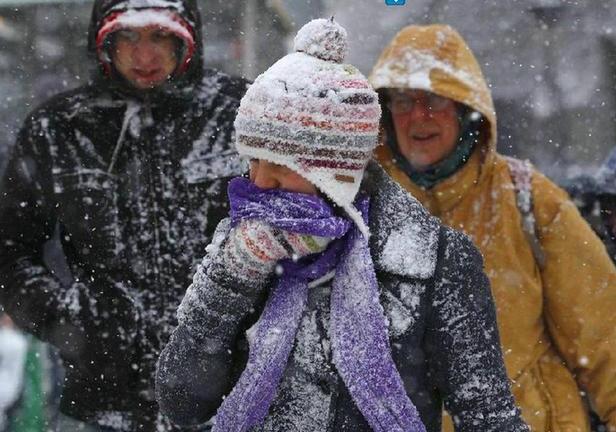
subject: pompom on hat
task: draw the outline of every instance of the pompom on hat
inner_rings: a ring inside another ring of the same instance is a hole
[[[362,74],[354,66],[343,63],[347,48],[347,31],[332,19],[315,19],[300,29],[295,39],[294,52],[282,58],[256,79],[242,99],[235,122],[236,144],[239,154],[246,157],[265,160],[288,167],[312,183],[335,203],[343,208],[367,237],[368,228],[353,202],[359,190],[365,168],[378,142],[379,123],[381,111],[376,93]]]

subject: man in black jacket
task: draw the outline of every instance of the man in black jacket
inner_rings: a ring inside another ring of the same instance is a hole
[[[68,416],[111,430],[175,430],[160,414],[154,399],[152,377],[159,351],[176,325],[175,311],[191,279],[195,259],[201,256],[215,226],[226,213],[226,178],[240,174],[243,169],[230,144],[235,113],[247,83],[202,67],[201,23],[196,0],[96,0],[89,33],[89,51],[98,68],[91,83],[55,97],[28,115],[1,186],[0,217],[0,302],[20,327],[59,347],[67,372],[60,410]],[[53,236],[59,236],[73,280],[67,287],[43,261],[43,247]]]

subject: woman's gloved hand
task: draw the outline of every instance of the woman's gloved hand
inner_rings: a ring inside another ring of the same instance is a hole
[[[224,252],[226,261],[240,272],[244,278],[257,278],[262,279],[270,275],[274,270],[277,262],[284,259],[297,260],[306,256],[324,251],[331,240],[330,238],[307,235],[277,229],[261,220],[243,220],[229,232]]]
[[[301,258],[324,250],[332,239],[299,234],[280,230],[260,220],[252,219],[240,221],[235,227],[229,229],[230,219],[225,219],[219,225],[202,263],[198,268],[177,313],[180,326],[184,326],[195,339],[208,340],[209,353],[225,352],[230,349],[247,314],[254,309],[266,290],[278,262],[285,259]]]

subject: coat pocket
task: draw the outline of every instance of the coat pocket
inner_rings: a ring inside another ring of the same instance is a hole
[[[94,265],[98,268],[104,268],[117,258],[120,249],[119,244],[120,230],[118,217],[117,198],[117,184],[114,177],[101,170],[95,169],[84,169],[76,171],[57,173],[53,176],[55,195],[59,212],[60,221],[63,228],[63,244],[69,243],[74,250],[84,261]]]

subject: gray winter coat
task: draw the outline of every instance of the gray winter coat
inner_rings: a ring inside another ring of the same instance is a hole
[[[489,283],[482,269],[482,260],[477,250],[464,235],[443,226],[426,212],[420,204],[395,183],[377,165],[370,165],[361,187],[371,198],[369,226],[372,234],[370,244],[381,293],[381,301],[390,324],[390,339],[393,357],[411,399],[419,411],[428,432],[440,432],[442,404],[457,421],[457,431],[472,432],[483,431],[508,432],[528,430],[514,404],[503,364]],[[162,411],[180,424],[202,423],[214,415],[224,396],[230,392],[246,362],[246,331],[260,315],[271,281],[265,286],[246,286],[234,278],[233,269],[221,267],[214,246],[212,255],[206,257],[179,309],[179,324],[159,360],[157,375],[157,395]],[[276,397],[261,431],[366,431],[370,429],[331,362],[327,332],[330,288],[326,284],[311,289],[308,305],[296,336],[294,347]],[[223,243],[229,224],[222,223],[213,242]]]

